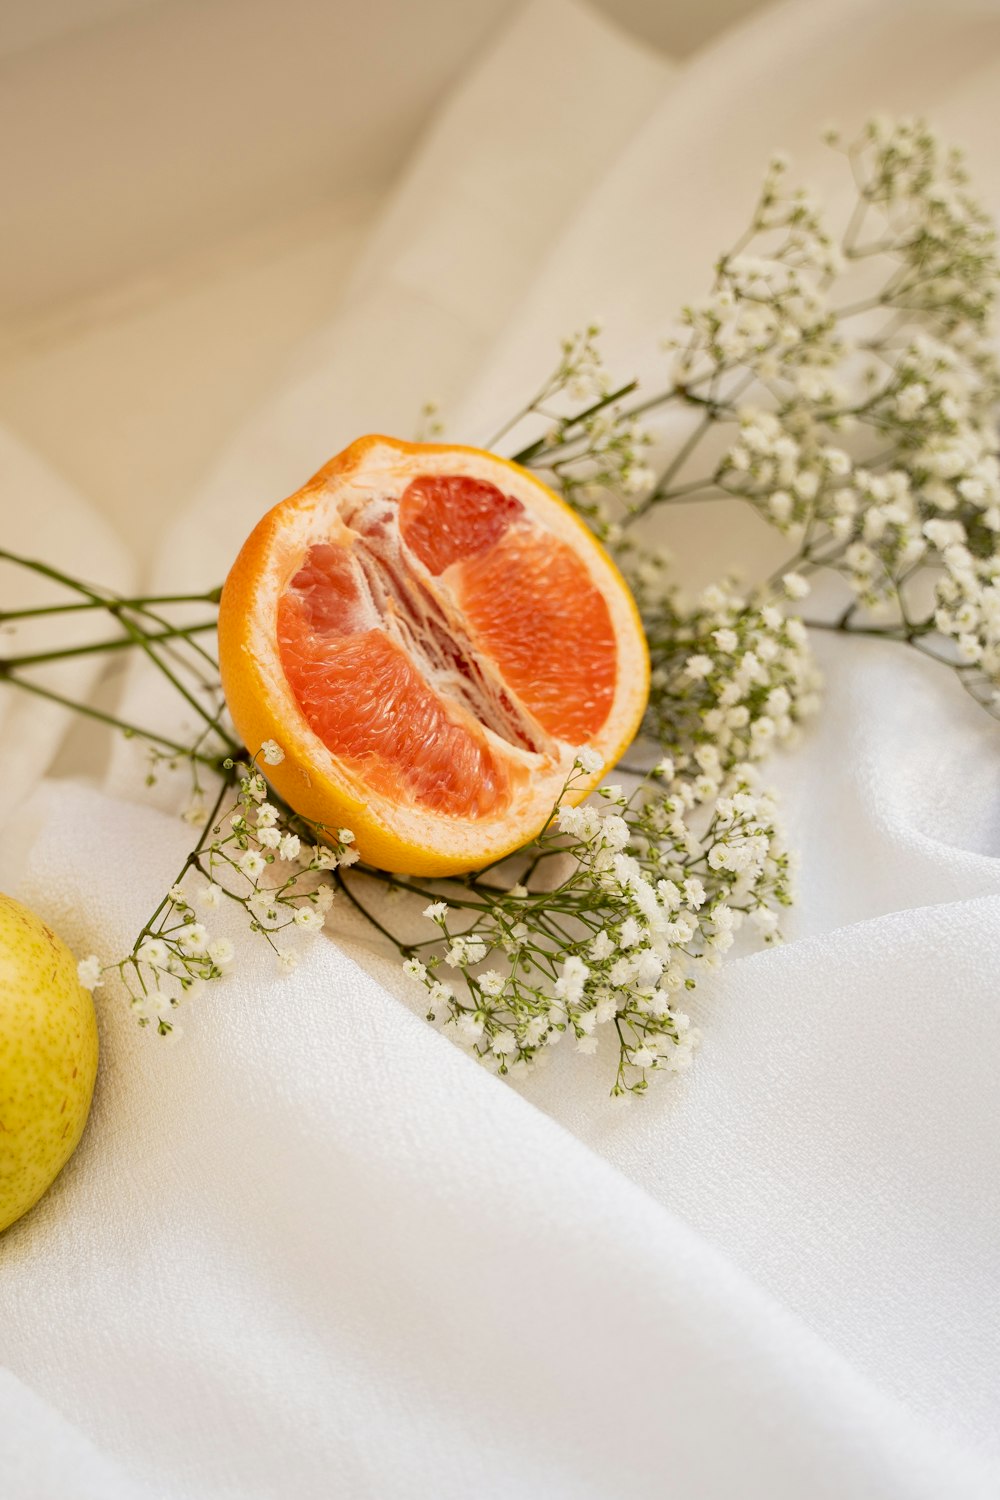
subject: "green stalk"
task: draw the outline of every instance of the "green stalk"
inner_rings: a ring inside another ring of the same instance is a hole
[[[201,754],[169,738],[117,718],[89,705],[78,702],[36,683],[26,681],[3,668],[0,672],[0,681],[5,681],[23,690],[120,731],[128,737],[139,737],[173,752],[183,757],[205,765],[218,772],[221,767],[220,757]]]
[[[0,676],[12,670],[38,666],[66,659],[130,648],[138,643],[130,637],[121,637],[70,648],[35,653],[14,657],[0,658]],[[149,637],[150,640],[160,640],[196,632],[210,631],[216,629],[216,621],[209,621],[193,626],[178,628],[168,628]]]
[[[333,871],[336,884],[356,910],[394,946],[404,958],[411,957],[414,952],[410,945],[404,944],[365,907],[352,891],[341,870],[337,868]]]
[[[108,600],[91,598],[80,602],[55,605],[46,605],[10,611],[0,611],[0,625],[32,618],[81,612],[108,607]],[[221,589],[216,589],[206,594],[141,596],[133,598],[114,598],[116,606],[140,610],[149,605],[192,603],[218,604],[221,596]],[[0,557],[28,566],[23,560],[14,558],[11,554],[0,551]]]

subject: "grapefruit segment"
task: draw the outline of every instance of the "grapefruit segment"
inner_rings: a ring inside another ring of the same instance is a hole
[[[327,748],[367,781],[374,792],[390,797],[405,796],[415,804],[446,814],[474,818],[488,814],[509,801],[509,777],[484,740],[448,713],[448,704],[434,692],[406,654],[381,631],[371,630],[358,634],[317,636],[310,628],[298,601],[285,596],[278,607],[282,667],[307,720]]]
[[[287,602],[289,613],[299,618],[301,633],[324,634],[350,634],[369,627],[372,622],[366,616],[362,576],[350,551],[342,546],[321,544],[310,547],[282,599],[283,607]],[[279,613],[279,640],[281,617]]]
[[[416,874],[443,874],[478,867],[523,844],[541,830],[584,742],[612,762],[631,740],[643,712],[648,684],[647,652],[634,604],[614,566],[581,522],[533,476],[486,452],[373,438],[360,439],[260,522],[229,573],[220,608],[220,664],[231,717],[251,752],[269,738],[283,745],[285,760],[265,772],[296,811],[327,828],[352,827],[363,859]],[[599,777],[575,779],[571,800],[581,800]]]
[[[524,513],[524,507],[513,497],[505,494],[494,485],[459,475],[423,475],[411,482],[400,499],[399,510],[400,531],[408,547],[432,574],[438,575],[455,562],[482,554],[497,542],[514,519]]]
[[[493,659],[510,690],[517,695],[546,731],[569,744],[582,745],[601,730],[610,712],[614,698],[617,664],[614,629],[605,599],[592,582],[577,555],[564,543],[549,543],[512,530],[486,553],[462,564],[455,589],[478,648]]]

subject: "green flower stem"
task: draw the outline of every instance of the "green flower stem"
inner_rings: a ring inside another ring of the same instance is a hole
[[[441,898],[440,893],[411,883],[400,878],[392,872],[379,870],[366,865],[359,864],[354,867],[357,874],[367,876],[385,884],[416,894],[433,903]],[[481,901],[468,901],[452,895],[449,890],[448,897],[448,906],[476,911],[487,911],[493,903],[488,897]],[[467,889],[477,889],[473,883]],[[486,892],[491,888],[485,887]]]
[[[219,670],[218,661],[199,641],[191,636],[186,627],[176,627],[178,638],[183,638],[183,643],[189,646],[194,654],[201,658],[213,675],[213,679],[217,679]],[[154,624],[166,628],[171,628],[171,622],[162,615],[145,607],[136,610],[136,612]],[[172,655],[179,664],[188,665],[189,670],[194,670],[173,652],[171,645],[167,644],[162,648],[165,652]],[[212,686],[202,674],[200,678],[203,686]],[[120,618],[116,607],[110,611],[115,618]]]
[[[101,590],[69,575],[49,564],[0,548],[0,560],[7,561],[48,579],[84,597],[95,607],[116,608],[120,603],[112,593]]]
[[[221,784],[215,801],[198,837],[195,848],[188,854],[172,885],[178,885],[190,869],[198,865],[203,845],[219,813],[230,784],[228,777]],[[138,966],[135,962],[135,954],[145,937],[151,934],[159,917],[170,904],[171,899],[168,893],[161,901],[149,918],[134,941],[132,951],[127,962],[132,962],[138,972]]]
[[[76,607],[104,608],[127,630],[132,632],[133,628],[122,612],[131,609],[145,616],[161,627],[175,629],[178,637],[188,635],[187,627],[172,627],[170,622],[148,608],[149,602],[218,602],[221,597],[221,587],[199,595],[154,596],[140,604],[88,585],[50,565],[0,548],[0,561],[6,561],[42,576],[84,597],[87,603]],[[195,641],[190,641],[192,648],[217,670],[217,664],[214,658]],[[55,606],[51,608],[43,607],[40,613],[49,613],[64,609],[68,611],[73,606]],[[154,657],[158,666],[168,675],[167,669]],[[0,616],[2,622],[10,621],[11,615]]]
[[[992,712],[975,690],[975,665],[965,666],[956,662],[950,657],[938,651],[926,637],[934,633],[935,625],[933,619],[913,624],[903,628],[856,625],[845,623],[843,615],[839,621],[806,620],[802,622],[810,629],[822,630],[838,634],[885,640],[909,646],[938,664],[954,670],[964,688],[980,705]]]
[[[203,764],[217,772],[221,772],[222,758],[192,751],[189,747],[155,732],[129,723],[86,704],[78,702],[41,685],[24,679],[5,669],[0,669],[0,681],[4,681],[23,690],[120,731],[128,737],[138,737],[173,752],[182,757]]]
[[[195,712],[207,723],[214,726],[221,739],[231,751],[240,749],[235,739],[219,726],[217,713],[213,714],[187,688],[174,672],[158,655],[150,643],[150,638],[130,621],[124,613],[116,611],[116,616],[132,638],[134,644],[138,646]]]
[[[34,618],[89,611],[108,607],[109,601],[102,598],[89,598],[72,603],[39,606],[11,611],[0,611],[0,626]],[[114,598],[113,602],[118,607],[141,610],[150,605],[197,603],[219,604],[221,588],[208,593],[140,596],[131,598]],[[26,560],[13,558],[11,554],[0,551],[0,558],[16,561],[25,566],[31,566]]]
[[[138,644],[133,638],[126,636],[69,648],[10,657],[0,657],[0,677],[10,670],[38,666],[66,659],[130,648]],[[169,627],[151,636],[147,639],[154,641],[195,633],[214,630],[217,622],[213,620],[186,627]]]
[[[554,453],[560,448],[569,446],[578,439],[565,436],[594,415],[638,389],[638,381],[633,379],[574,415],[562,424],[562,436],[558,443],[550,445],[547,437],[542,437],[512,456],[511,462],[527,465],[534,459],[544,453]],[[533,405],[513,419],[491,440],[491,447],[509,430],[532,411],[537,408]]]
[[[809,619],[802,622],[810,629],[850,635],[887,639],[906,642],[907,636],[897,628],[844,624],[839,621],[825,621]]]
[[[158,735],[130,726],[82,706],[13,675],[12,665],[37,665],[97,650],[115,650],[127,645],[135,645],[144,652],[176,691],[232,752],[241,748],[220,724],[218,710],[213,711],[200,702],[153,646],[152,642],[182,640],[217,671],[217,662],[193,637],[212,626],[200,623],[190,626],[174,625],[145,606],[135,606],[133,610],[158,624],[159,630],[151,635],[130,618],[130,607],[125,601],[82,582],[48,564],[0,548],[0,559],[29,570],[81,595],[90,607],[105,609],[127,633],[128,639],[81,648],[68,648],[36,655],[35,659],[0,663],[0,672],[4,680],[115,725],[128,733],[138,734],[168,748],[179,750],[191,759],[207,759]],[[216,598],[221,591],[214,590],[200,596],[203,600]],[[174,596],[174,600],[189,601],[198,596]],[[213,686],[203,678],[202,686]],[[164,653],[169,652],[170,646],[164,644]]]
[[[404,943],[394,934],[361,902],[350,888],[349,882],[345,878],[339,866],[334,872],[335,883],[359,913],[391,943],[405,959],[413,954],[413,947]]]
[[[809,629],[823,630],[835,633],[884,639],[902,643],[916,645],[935,628],[933,619],[904,627],[888,625],[883,627],[875,625],[868,626],[844,623],[843,616],[838,621],[802,620]],[[936,660],[947,662],[947,658],[935,655]],[[920,647],[927,654],[931,654],[926,647]]]
[[[648,497],[631,514],[625,524],[632,524],[656,505],[663,502],[667,498],[671,482],[694,451],[717,419],[712,410],[706,412],[702,419],[682,445]],[[695,488],[703,487],[701,482],[696,482]]]
[[[244,898],[220,883],[215,878],[214,871],[210,865],[207,869],[203,859],[203,849],[198,849],[196,858],[192,860],[190,868],[196,869],[207,880],[217,885],[224,897],[245,909],[245,902]]]

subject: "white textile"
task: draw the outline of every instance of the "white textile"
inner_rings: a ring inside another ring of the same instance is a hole
[[[945,672],[884,642],[821,640],[827,703],[802,749],[771,767],[802,867],[788,946],[731,961],[695,1002],[705,1038],[691,1072],[623,1111],[606,1101],[607,1062],[556,1049],[552,1066],[516,1089],[486,1075],[401,1003],[398,969],[351,939],[313,944],[293,979],[280,979],[252,948],[235,977],[189,1010],[184,1040],[166,1051],[139,1033],[114,996],[101,994],[102,1066],[93,1118],[77,1155],[46,1199],[0,1241],[0,1492],[14,1500],[97,1494],[110,1500],[323,1500],[327,1497],[674,1497],[678,1500],[983,1500],[999,1491],[997,975],[1000,970],[1000,733]],[[157,585],[214,583],[259,511],[364,426],[405,427],[427,392],[467,396],[451,427],[481,440],[547,371],[555,337],[603,311],[616,365],[651,373],[657,339],[679,302],[703,290],[714,255],[740,231],[765,156],[784,145],[822,179],[814,128],[836,115],[848,126],[878,107],[921,109],[969,140],[982,186],[1000,206],[1000,170],[991,158],[1000,74],[1000,13],[994,5],[877,0],[782,5],[670,77],[569,3],[539,0],[461,91],[405,182],[344,312],[221,464],[160,558]],[[184,857],[185,827],[128,799],[137,779],[119,754],[104,794],[50,781],[8,827],[1,874],[80,951],[122,952]],[[515,91],[529,119],[550,82],[552,127],[476,130],[482,107]],[[714,518],[672,536],[695,572],[712,575],[727,541]],[[163,700],[139,677],[127,694],[133,718]],[[562,90],[560,62],[573,49],[588,91]],[[515,212],[524,195],[549,218],[534,228]],[[478,204],[498,204],[494,236],[484,235]]]

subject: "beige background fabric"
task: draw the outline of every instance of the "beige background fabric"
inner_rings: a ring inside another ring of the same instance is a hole
[[[250,409],[278,385],[302,338],[333,315],[369,229],[442,100],[467,77],[519,8],[518,0],[377,0],[363,6],[303,0],[14,0],[0,9],[0,127],[9,144],[0,161],[6,244],[0,274],[0,422],[46,458],[114,526],[136,556],[146,559]],[[753,0],[603,0],[599,8],[661,61],[688,53],[752,6]],[[564,113],[564,95],[574,84],[573,27],[550,91],[555,107],[526,119],[519,79],[502,116],[541,137]],[[564,154],[567,168],[585,171],[590,144],[585,127],[577,151]],[[597,100],[591,117],[599,124],[610,114]],[[614,150],[617,126],[610,124],[606,148]]]
[[[191,1012],[182,1044],[157,1052],[110,996],[102,997],[103,1068],[92,1127],[54,1192],[0,1242],[0,1472],[15,1500],[72,1492],[179,1500],[300,1496],[679,1496],[679,1500],[985,1497],[998,1491],[997,1147],[995,974],[1000,970],[999,731],[932,665],[867,642],[820,644],[828,682],[825,715],[802,749],[771,767],[801,859],[800,902],[784,949],[737,957],[695,1001],[705,1039],[692,1073],[624,1112],[606,1101],[609,1060],[557,1051],[551,1067],[516,1089],[487,1076],[414,1014],[397,968],[339,914],[333,941],[317,940],[294,979],[280,982],[258,955]],[[970,144],[988,201],[1000,207],[993,151],[1000,66],[1000,15],[992,4],[785,4],[682,65],[667,66],[567,0],[540,0],[483,45],[396,188],[329,317],[305,316],[310,332],[255,405],[251,393],[204,477],[171,510],[147,577],[213,583],[263,506],[379,413],[398,426],[431,388],[448,397],[451,430],[481,438],[549,365],[554,337],[602,310],[616,363],[653,375],[662,325],[740,226],[769,149],[789,146],[801,172],[837,197],[814,134],[830,114],[849,126],[872,108],[924,108]],[[170,813],[141,805],[135,758],[117,753],[101,790],[48,781],[4,822],[0,873],[82,951],[119,952],[184,856],[185,830]],[[710,576],[736,534],[717,514],[671,529],[684,567]],[[139,672],[124,685],[130,712],[164,712],[159,691]],[[498,103],[516,92],[523,112],[508,129],[493,129]],[[766,548],[747,531],[734,541],[748,558]],[[484,192],[496,233],[482,234]],[[552,112],[540,137],[531,110]],[[571,86],[554,83],[572,55]]]

